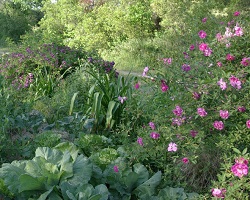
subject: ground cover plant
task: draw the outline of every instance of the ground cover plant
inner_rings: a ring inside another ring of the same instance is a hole
[[[195,20],[199,25],[184,26],[187,33],[177,30],[179,36],[176,44],[183,46],[172,51],[162,49],[152,56],[146,55],[152,64],[145,66],[139,77],[134,77],[130,74],[123,76],[116,72],[114,61],[106,61],[91,53],[54,44],[46,44],[40,47],[21,46],[22,50],[13,52],[1,58],[0,112],[2,127],[0,133],[0,153],[2,165],[0,169],[0,197],[8,199],[224,199],[249,199],[249,177],[248,173],[250,116],[249,99],[250,78],[249,74],[250,58],[250,48],[249,16],[246,11],[233,11],[226,17],[217,17],[211,13]],[[164,39],[163,35],[153,41]],[[162,16],[167,15],[166,11],[162,10]]]

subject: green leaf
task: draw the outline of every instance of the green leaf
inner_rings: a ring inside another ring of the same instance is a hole
[[[24,191],[41,190],[45,190],[44,182],[41,181],[46,179],[45,177],[41,179],[37,179],[36,177],[33,177],[27,174],[22,174],[19,179],[19,181],[18,181],[20,185],[19,188],[19,193],[23,192]]]
[[[237,148],[233,148],[233,151],[238,154],[242,154],[241,153]]]
[[[150,179],[145,182],[137,187],[132,193],[132,194],[136,194],[139,198],[143,198],[146,195],[153,196],[155,192],[155,189],[159,184],[161,180],[161,173],[159,170],[157,173],[153,175]]]
[[[246,148],[242,151],[242,155],[245,155],[247,152],[247,148]]]
[[[107,187],[103,184],[99,184],[101,185],[97,185],[94,190],[93,193],[95,195],[99,194],[99,195],[102,197],[98,199],[101,200],[107,200],[109,196],[109,192]]]
[[[119,106],[119,105],[118,103],[114,101],[110,101],[108,105],[108,107],[106,115],[106,128],[112,128],[111,125],[111,121],[112,119],[114,114]]]
[[[71,101],[69,112],[69,115],[71,115],[73,110],[74,104],[76,97],[77,96],[79,92],[75,92],[77,93],[74,93],[72,98]]]
[[[148,180],[149,176],[149,174],[147,168],[143,165],[139,163],[138,163],[134,165],[133,166],[133,171],[137,173],[138,175],[138,179],[137,184],[138,184],[137,186]]]
[[[46,161],[54,164],[58,164],[61,161],[63,153],[61,151],[54,149],[53,149],[46,147],[38,147],[36,150],[35,155],[36,157],[40,157],[45,158]]]

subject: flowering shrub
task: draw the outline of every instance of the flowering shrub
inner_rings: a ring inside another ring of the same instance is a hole
[[[235,156],[232,152],[233,147],[242,150],[249,145],[250,139],[248,135],[250,126],[250,108],[248,103],[250,86],[249,63],[250,32],[242,14],[236,13],[233,18],[226,27],[224,23],[218,26],[218,30],[211,31],[205,24],[211,19],[207,18],[202,21],[203,25],[203,29],[197,31],[197,35],[187,48],[185,52],[180,54],[178,58],[171,58],[171,64],[166,67],[167,59],[163,60],[163,70],[157,69],[157,73],[153,68],[149,66],[144,69],[143,75],[151,76],[151,80],[146,79],[147,83],[159,88],[153,95],[154,97],[159,96],[163,99],[156,104],[159,108],[158,113],[162,113],[162,118],[154,122],[156,124],[161,123],[157,127],[155,131],[159,132],[160,136],[156,141],[154,137],[149,138],[146,133],[151,130],[146,126],[143,132],[138,133],[141,142],[138,142],[133,154],[138,154],[137,158],[131,155],[133,158],[142,162],[148,161],[153,169],[157,168],[165,171],[166,179],[171,183],[171,176],[177,176],[176,180],[180,180],[184,181],[192,187],[196,184],[191,177],[197,178],[202,176],[197,172],[203,169],[196,170],[198,166],[205,167],[202,163],[205,157],[210,164],[210,168],[206,168],[207,174],[204,169],[204,177],[211,175],[207,183],[203,185],[197,182],[198,187],[208,190],[211,185],[212,181],[216,180],[220,169],[219,166],[227,162]],[[224,169],[231,172],[242,179],[248,175],[248,167],[246,162],[237,160],[235,164]],[[212,192],[212,196],[218,198],[225,198],[232,193],[225,184],[220,184],[213,188]],[[216,154],[217,159],[209,160],[213,155],[209,154],[216,151],[220,152],[220,156]],[[162,85],[158,86],[157,83],[163,80],[167,86],[167,90],[163,90]],[[169,169],[179,166],[182,172]],[[240,195],[240,191],[236,191],[235,196]],[[154,148],[154,152],[149,151],[150,148]],[[182,180],[180,176],[184,177]]]

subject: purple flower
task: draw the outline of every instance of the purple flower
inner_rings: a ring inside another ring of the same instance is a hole
[[[207,35],[205,31],[201,30],[201,32],[200,30],[198,34],[201,39],[207,38],[206,37]]]
[[[243,106],[239,106],[238,109],[239,112],[245,112],[246,110],[247,109]]]
[[[143,71],[142,77],[143,75],[143,77],[146,76],[149,70],[149,67],[145,67]]]
[[[237,10],[236,13],[235,11],[233,15],[235,16],[239,16],[240,14],[239,10],[238,12]]]
[[[182,70],[186,72],[190,71],[191,69],[190,65],[186,64],[183,64],[182,66]]]
[[[161,88],[162,92],[164,92],[168,90],[170,88],[165,84],[167,83],[163,80],[161,80]]]
[[[176,106],[174,110],[171,111],[177,116],[182,116],[183,111],[181,107],[180,106]]]
[[[118,173],[119,171],[118,165],[117,167],[116,164],[113,168],[114,172]]]
[[[152,132],[151,134],[150,132],[150,137],[154,139],[159,139],[160,135],[160,134],[156,132]]]
[[[225,198],[226,189],[222,188],[224,189],[213,188],[212,191],[212,195],[217,198],[223,198],[221,199]]]
[[[139,89],[140,86],[139,83],[136,83],[134,87],[135,89]]]
[[[152,130],[156,130],[154,129],[156,128],[154,123],[153,122],[149,122],[149,125]]]
[[[250,57],[246,58],[247,57],[244,57],[241,62],[242,65],[245,66],[249,66],[250,64]]]
[[[195,45],[191,44],[193,45],[190,45],[189,50],[192,51],[195,49]]]
[[[197,112],[199,116],[204,117],[208,114],[207,113],[204,108],[197,108]]]
[[[195,136],[199,133],[197,131],[193,130],[192,131],[191,129],[190,134],[192,137],[197,137]]]
[[[243,163],[238,163],[234,164],[231,168],[231,170],[235,176],[238,176],[239,178],[243,178],[242,177],[247,175],[248,173],[248,168],[247,164]]]
[[[220,117],[224,119],[228,119],[229,115],[229,112],[226,110],[220,110]]]
[[[217,82],[217,83],[223,91],[224,90],[228,87],[227,86],[226,82],[224,82],[222,78]]]
[[[139,137],[137,140],[137,142],[140,146],[144,146],[143,139],[144,138]]]
[[[218,130],[223,130],[224,129],[224,125],[222,121],[215,121],[213,124],[214,128]]]
[[[189,159],[187,157],[183,157],[185,158],[182,158],[182,162],[185,164],[188,164],[189,163]]]
[[[206,23],[207,19],[208,18],[203,18],[202,21],[202,23]]]
[[[237,89],[241,89],[241,81],[236,77],[232,75],[231,76],[229,79],[231,86]]]
[[[168,151],[171,152],[176,152],[177,150],[177,144],[176,143],[170,142],[168,146]]]
[[[121,103],[122,105],[127,99],[127,97],[123,97],[119,96],[118,99]]]

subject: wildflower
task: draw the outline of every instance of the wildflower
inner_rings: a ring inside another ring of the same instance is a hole
[[[246,110],[247,109],[243,106],[239,106],[238,109],[239,112],[245,112]]]
[[[198,133],[198,131],[192,130],[191,129],[190,134],[192,137],[196,137],[196,136]]]
[[[145,67],[143,71],[142,77],[143,75],[143,77],[146,76],[149,70],[149,67]]]
[[[195,47],[192,43],[192,45],[190,45],[189,50],[192,51],[196,48]]]
[[[186,118],[184,117],[180,118],[172,118],[172,125],[176,125],[179,126],[183,123],[184,123]]]
[[[228,48],[232,45],[229,43],[227,43],[226,46]]]
[[[194,99],[198,100],[201,96],[199,93],[195,92],[194,91],[192,95]]]
[[[144,138],[139,137],[137,140],[137,142],[140,146],[144,146],[143,139]]]
[[[136,83],[134,87],[135,89],[139,89],[140,85],[139,83]]]
[[[152,132],[151,134],[150,132],[150,137],[154,139],[158,139],[160,136],[160,134],[156,132]]]
[[[242,177],[247,175],[248,173],[248,168],[247,164],[243,163],[238,163],[234,164],[231,168],[231,170],[235,176],[238,176],[239,178],[243,178]]]
[[[119,96],[118,99],[122,104],[127,100],[127,97],[124,96],[124,97]]]
[[[184,58],[187,59],[189,58],[189,56],[187,52],[183,52]]]
[[[204,52],[208,47],[209,46],[205,43],[201,43],[199,46],[199,50]]]
[[[203,18],[202,21],[202,23],[206,23],[207,19],[208,18]]]
[[[208,46],[203,52],[204,52],[204,56],[211,56],[212,52],[212,48],[211,50]]]
[[[164,65],[165,64],[169,64],[169,66],[172,62],[172,58],[163,58]]]
[[[241,89],[241,81],[236,77],[232,75],[231,76],[229,79],[231,86],[238,89]]]
[[[164,92],[168,90],[170,88],[165,84],[167,83],[163,80],[161,80],[161,88],[162,92]]]
[[[228,61],[232,61],[236,59],[235,58],[233,55],[229,54],[228,55],[227,53],[226,58]]]
[[[182,108],[180,106],[176,106],[174,110],[171,111],[177,116],[181,116],[183,112]]]
[[[207,113],[204,108],[197,108],[197,112],[199,116],[203,117],[207,115]]]
[[[119,171],[119,169],[117,165],[116,164],[113,168],[114,172],[118,173]]]
[[[182,70],[186,72],[190,71],[191,69],[190,65],[186,64],[183,64],[182,66]]]
[[[239,16],[240,14],[239,10],[238,12],[237,10],[236,13],[235,11],[233,15],[235,16]]]
[[[235,36],[239,36],[239,37],[243,35],[243,29],[237,25],[234,27],[235,32],[234,35]]]
[[[212,195],[217,198],[223,198],[221,199],[225,198],[226,189],[222,188],[224,189],[213,188],[212,191]]]
[[[246,123],[247,128],[250,129],[250,120],[247,120]]]
[[[217,65],[220,67],[222,67],[222,63],[219,61],[218,60]]]
[[[219,42],[223,40],[223,35],[222,37],[221,33],[217,33],[216,36],[216,38]]]
[[[224,129],[224,125],[222,121],[215,121],[213,124],[214,128],[218,130],[223,130]]]
[[[185,158],[182,158],[182,162],[185,164],[188,164],[189,163],[189,159],[187,157],[183,157]]]
[[[176,152],[177,150],[177,144],[176,143],[170,142],[168,146],[168,151],[171,152]]]
[[[229,115],[229,112],[226,110],[220,110],[220,117],[224,119],[228,119]]]
[[[248,58],[244,57],[241,62],[242,65],[245,66],[249,66],[250,64],[250,57]]]
[[[152,130],[156,130],[154,129],[156,128],[154,123],[153,122],[149,122],[149,125]]]
[[[201,39],[207,38],[206,37],[207,35],[205,31],[201,30],[201,32],[200,30],[198,34]]]
[[[227,88],[227,83],[224,81],[223,81],[222,77],[217,83],[219,85],[222,90],[228,89]]]

